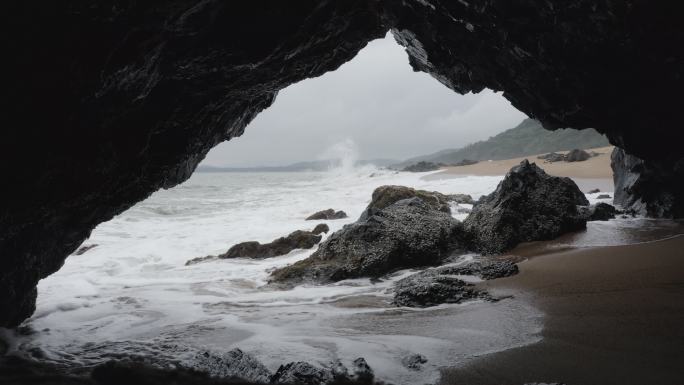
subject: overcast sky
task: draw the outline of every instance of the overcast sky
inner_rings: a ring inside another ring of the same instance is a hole
[[[389,35],[384,39],[373,41],[352,60],[335,71],[314,79],[308,79],[282,90],[273,105],[258,116],[246,129],[242,136],[220,144],[210,152],[203,164],[225,166],[283,165],[295,162],[331,158],[340,148],[353,149],[360,159],[390,158],[400,160],[449,148],[457,148],[472,142],[484,139],[516,125],[526,117],[499,94],[487,91],[476,94],[460,95],[450,90],[425,73],[413,72],[403,49]]]

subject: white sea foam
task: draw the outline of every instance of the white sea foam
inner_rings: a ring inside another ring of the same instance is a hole
[[[248,240],[267,242],[298,229],[310,229],[318,223],[304,220],[310,213],[329,208],[347,211],[348,219],[326,221],[333,232],[356,220],[368,202],[375,187],[389,183],[449,193],[467,193],[476,198],[494,190],[501,177],[465,177],[423,180],[424,173],[415,174],[347,166],[324,173],[200,173],[176,188],[158,192],[112,220],[97,227],[86,244],[99,245],[82,255],[69,257],[60,271],[40,282],[37,311],[29,323],[38,333],[20,339],[19,350],[40,346],[48,358],[59,360],[97,361],[106,358],[124,342],[137,343],[142,355],[152,349],[161,355],[168,346],[190,346],[221,351],[239,347],[254,354],[273,370],[281,363],[296,360],[325,362],[337,358],[348,361],[363,355],[380,376],[400,384],[435,381],[440,366],[454,364],[467,357],[536,341],[540,329],[539,312],[525,303],[509,300],[491,304],[446,305],[427,309],[406,309],[389,306],[391,283],[412,272],[402,271],[378,283],[362,278],[319,287],[301,286],[284,292],[263,288],[271,270],[305,258],[315,250],[298,250],[281,257],[258,260],[238,259],[213,261],[185,267],[187,259],[225,252],[233,244]],[[414,372],[400,366],[402,356],[417,352],[429,357],[425,372]],[[167,354],[183,360],[183,354],[176,352]],[[467,214],[453,212],[461,220]]]

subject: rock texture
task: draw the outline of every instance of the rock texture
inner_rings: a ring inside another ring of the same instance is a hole
[[[614,218],[619,213],[615,208],[615,207],[606,203],[601,202],[594,205],[587,207],[583,207],[581,210],[582,214],[587,218],[587,221],[606,221]]]
[[[446,213],[450,213],[450,208],[448,203],[452,198],[438,192],[433,192],[422,190],[418,190],[405,186],[388,185],[375,188],[371,200],[359,219],[363,220],[399,201],[404,199],[415,198],[419,198],[433,209]],[[455,196],[452,200],[465,199],[463,196]]]
[[[192,369],[205,373],[213,377],[224,378],[238,378],[259,383],[269,383],[272,374],[258,359],[236,348],[225,353],[218,355],[208,352],[201,353],[194,359]]]
[[[478,261],[462,266],[448,266],[426,270],[409,276],[396,282],[394,286],[394,303],[399,306],[416,307],[427,307],[445,303],[459,303],[469,300],[476,299],[495,300],[487,293],[476,288],[472,285],[455,276],[464,275],[476,276],[482,279],[487,280],[510,276],[518,273],[518,266],[508,261],[496,261],[482,262]]]
[[[96,225],[113,217],[160,188],[169,188],[187,179],[213,145],[239,135],[257,114],[272,103],[278,91],[294,83],[339,68],[371,40],[391,29],[400,43],[407,47],[411,65],[460,93],[477,92],[487,88],[500,91],[516,108],[541,121],[547,129],[592,127],[608,135],[612,143],[645,160],[656,174],[670,170],[684,155],[678,131],[684,81],[684,57],[680,2],[614,1],[575,0],[560,2],[537,0],[471,2],[467,1],[309,0],[293,2],[172,0],[164,2],[79,1],[65,0],[46,5],[27,1],[8,4],[2,12],[6,56],[4,62],[0,174],[4,181],[0,203],[0,326],[15,326],[34,311],[37,281],[56,271]],[[633,189],[647,207],[653,194],[644,187]],[[663,185],[676,183],[664,173]]]
[[[330,220],[348,218],[347,214],[343,211],[336,211],[331,208],[330,209],[322,210],[315,213],[306,218],[306,220]]]
[[[573,149],[564,156],[564,160],[567,162],[579,162],[587,160],[592,156],[591,154],[583,150],[579,149]]]
[[[611,164],[615,189],[614,198],[614,203],[626,210],[640,214],[655,217],[678,218],[684,217],[684,156],[673,164],[668,164],[658,160],[650,161],[645,161],[634,156],[628,154],[623,150],[615,148],[611,156]]]
[[[262,244],[256,241],[243,242],[233,246],[225,253],[216,256],[198,257],[186,262],[186,266],[210,260],[237,258],[252,258],[261,259],[284,255],[296,249],[310,249],[321,241],[322,237],[319,233],[329,231],[327,225],[323,224],[318,226],[312,231],[296,230],[285,237],[281,237],[269,243]]]
[[[589,204],[585,196],[571,179],[550,176],[533,163],[524,160],[517,166],[512,168],[493,193],[481,199],[464,222],[464,227],[469,238],[468,245],[476,251],[487,254],[498,254],[510,249],[522,242],[553,239],[561,234],[582,229],[586,227],[586,219],[577,207]]]
[[[461,228],[460,223],[449,214],[439,210],[421,198],[415,197],[398,201],[382,209],[373,211],[372,215],[346,226],[334,233],[308,258],[275,271],[271,274],[271,282],[277,284],[294,285],[307,282],[316,283],[328,283],[350,278],[367,277],[379,277],[397,269],[420,266],[435,265],[448,256],[453,249],[458,246],[458,236]]]

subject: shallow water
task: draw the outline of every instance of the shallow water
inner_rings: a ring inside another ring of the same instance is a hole
[[[309,214],[330,207],[348,212],[350,218],[327,222],[332,232],[357,219],[377,185],[396,184],[449,193],[467,193],[476,198],[493,190],[502,177],[466,177],[432,180],[421,179],[425,174],[409,174],[367,168],[314,173],[199,173],[177,188],[159,192],[110,221],[99,225],[85,244],[99,245],[82,255],[69,257],[61,270],[40,282],[36,314],[25,324],[37,332],[15,338],[13,350],[67,366],[93,365],[112,358],[134,355],[160,363],[190,363],[198,350],[221,352],[238,347],[256,356],[272,370],[287,362],[300,360],[324,364],[336,358],[348,363],[363,355],[380,378],[400,384],[435,382],[440,367],[452,365],[473,356],[534,342],[539,339],[541,313],[529,305],[511,298],[495,303],[475,302],[424,309],[395,308],[389,304],[391,283],[412,272],[402,271],[375,283],[367,279],[348,280],[333,285],[280,291],[264,288],[271,270],[307,257],[316,249],[295,251],[285,256],[260,260],[234,259],[183,266],[191,258],[222,253],[233,244],[248,240],[267,242],[295,230],[313,228],[319,221],[304,221]],[[615,238],[615,234],[644,223],[628,219],[590,225],[586,235],[570,237],[564,243],[573,245],[631,241],[627,237]],[[423,371],[412,371],[401,366],[401,358],[414,352],[429,358]],[[468,214],[453,212],[461,220]]]

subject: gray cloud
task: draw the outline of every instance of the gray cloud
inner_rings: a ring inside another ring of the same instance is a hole
[[[307,79],[280,92],[273,106],[260,114],[247,128],[242,136],[221,144],[212,150],[203,164],[232,166],[281,165],[299,161],[321,159],[330,155],[330,148],[343,143],[353,143],[361,159],[382,158],[401,159],[449,148],[456,148],[488,137],[518,124],[525,116],[500,95],[488,90],[478,94],[458,95],[426,74],[412,71],[406,54],[389,34],[385,39],[373,41],[351,61],[335,71],[314,79]]]

